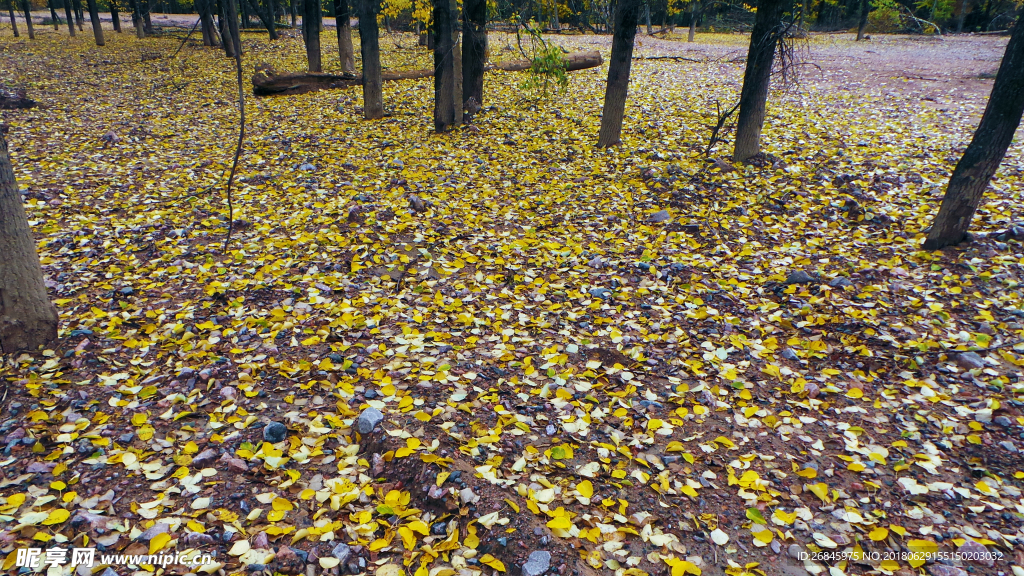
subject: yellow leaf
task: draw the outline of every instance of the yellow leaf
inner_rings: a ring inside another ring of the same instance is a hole
[[[816,478],[817,474],[816,470],[812,468],[805,468],[796,472],[797,475],[808,479],[812,479]]]
[[[150,540],[149,553],[151,555],[162,549],[171,541],[172,537],[169,533],[159,533]]]
[[[581,495],[586,498],[591,498],[594,492],[592,484],[590,480],[584,480],[576,485],[576,491]]]
[[[506,572],[506,567],[501,561],[489,554],[485,554],[484,556],[480,558],[480,562],[492,568],[501,572]]]
[[[819,484],[807,485],[807,489],[817,496],[824,502],[827,503],[829,502],[829,489],[826,483],[822,483],[817,483]]]
[[[559,516],[549,521],[546,525],[550,528],[555,529],[569,530],[572,526],[572,522],[568,517],[564,516]]]
[[[70,513],[68,510],[62,508],[58,508],[51,511],[41,523],[44,525],[51,525],[60,524],[68,520]]]
[[[915,539],[907,541],[907,546],[910,551],[925,554],[932,554],[938,551],[938,544],[931,540]]]
[[[882,541],[886,539],[889,534],[889,530],[883,527],[875,527],[872,531],[868,533],[868,537],[873,541]]]

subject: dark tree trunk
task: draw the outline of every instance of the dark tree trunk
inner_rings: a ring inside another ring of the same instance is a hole
[[[766,111],[766,103],[769,90],[771,71],[782,25],[781,21],[784,5],[784,0],[760,0],[758,4],[748,52],[743,85],[740,98],[735,145],[733,157],[734,161],[745,161],[760,151],[760,137]]]
[[[16,19],[14,7],[14,0],[7,0],[7,5],[11,24],[14,36],[17,37],[21,37],[16,23]]]
[[[140,0],[140,4],[143,12],[143,21],[146,34],[150,35],[154,34],[153,24],[151,18],[151,7],[150,0]]]
[[[35,39],[34,28],[31,16],[31,11],[30,7],[29,0],[22,0],[22,8],[25,15],[26,23],[26,27],[28,31],[28,35],[30,39]]]
[[[84,31],[84,14],[80,0],[73,0],[73,6],[75,17],[76,23],[79,31],[82,32]]]
[[[344,73],[355,73],[354,51],[351,34],[350,10],[348,0],[334,0],[334,4],[338,45],[341,68]]]
[[[0,254],[4,254],[0,261],[0,352],[8,354],[21,350],[34,350],[56,338],[59,317],[56,309],[49,300],[36,247],[24,208],[22,198],[17,185],[4,135],[0,130]]]
[[[641,6],[641,0],[619,0],[616,7],[612,48],[600,129],[597,146],[606,147],[619,143],[629,83],[633,48]]]
[[[137,38],[141,39],[145,37],[145,35],[139,0],[129,0],[129,6],[132,11],[132,16],[133,26],[136,32]]]
[[[291,27],[294,29],[297,24],[297,4],[298,0],[290,0],[289,8],[290,8]]]
[[[72,11],[71,0],[63,0],[63,3],[70,37],[75,37],[76,33],[75,31],[74,20],[73,12]]]
[[[98,8],[95,0],[87,0],[88,7],[96,45],[99,46],[105,46],[105,41],[102,26],[99,16]]]
[[[122,32],[121,23],[119,15],[119,11],[116,2],[113,0],[111,0],[109,4],[110,4],[110,9],[112,21],[112,25],[115,32],[120,33]]]
[[[434,0],[433,15],[434,32],[436,39],[434,54],[434,96],[435,100],[434,111],[434,125],[437,132],[446,132],[461,123],[462,110],[461,91],[458,87],[459,81],[456,75],[461,75],[461,69],[455,70],[455,19],[452,8],[452,0]]]
[[[232,58],[236,56],[235,46],[240,44],[240,39],[238,36],[238,17],[237,10],[232,0],[219,0],[220,15],[221,19],[220,26],[220,31],[222,39],[222,46],[227,57]],[[235,22],[233,30],[231,22]]]
[[[319,29],[321,16],[319,2],[318,0],[303,0],[302,28],[303,38],[305,46],[309,72],[322,72],[321,59],[321,50]]]
[[[860,20],[859,21],[857,36],[857,41],[860,41],[864,39],[864,34],[868,20],[868,14],[870,10],[870,0],[861,0]]]
[[[48,0],[47,2],[49,10],[51,14],[51,20],[55,31],[59,31],[59,26],[60,22],[56,12],[53,4],[53,0]]]
[[[698,0],[692,0],[691,8],[690,21],[688,33],[688,42],[694,42],[697,24],[700,13],[700,8]]]
[[[244,29],[249,27],[249,16],[247,4],[244,0],[240,0],[239,5],[240,3],[239,9],[240,7],[241,15],[240,28]]]
[[[201,17],[204,30],[204,44],[209,46],[216,47],[220,47],[220,40],[214,18],[214,0],[200,0],[202,8]]]
[[[956,33],[962,33],[963,26],[967,7],[966,0],[960,0],[958,5],[959,5]]]
[[[243,4],[249,5],[250,9],[254,11],[261,22],[268,31],[269,39],[273,41],[278,39],[278,35],[276,31],[276,24],[274,18],[272,0],[267,0],[267,5],[262,4],[259,0],[252,0],[254,4],[249,4],[250,0],[242,0]]]
[[[982,118],[971,142],[956,166],[948,184],[941,206],[923,247],[927,250],[934,250],[959,243],[965,239],[974,214],[980,204],[985,190],[1000,164],[1020,123],[1024,109],[1024,20],[1018,18],[997,74],[992,91]]]
[[[648,36],[652,35],[653,30],[652,29],[650,6],[649,2],[645,4],[645,11],[646,29],[646,33]]]
[[[478,104],[483,104],[483,91],[484,69],[486,62],[488,41],[486,29],[487,9],[486,0],[464,0],[462,71],[463,90],[462,104],[474,97]]]
[[[376,15],[379,8],[379,0],[357,0],[359,7],[359,25],[362,68],[362,76],[364,119],[381,119],[384,114],[382,96],[382,85],[379,46],[379,33]]]

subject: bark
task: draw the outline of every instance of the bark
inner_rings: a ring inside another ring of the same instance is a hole
[[[434,122],[435,132],[444,133],[461,123],[462,110],[461,91],[456,92],[457,74],[461,74],[461,68],[456,72],[454,54],[456,47],[454,39],[455,31],[452,0],[434,0],[433,15],[434,32],[437,39],[434,51],[434,67],[436,71],[434,78]]]
[[[861,9],[856,41],[860,41],[864,39],[864,34],[868,20],[868,15],[870,8],[870,0],[861,0]]]
[[[59,317],[55,308],[49,300],[45,286],[41,266],[15,177],[4,135],[0,130],[0,254],[5,255],[0,260],[0,352],[7,354],[22,350],[34,350],[56,338]]]
[[[56,12],[53,4],[53,0],[48,0],[47,3],[49,10],[51,14],[51,20],[55,31],[59,31],[59,26],[60,22]]]
[[[22,0],[22,8],[25,15],[26,22],[26,26],[28,31],[28,35],[30,39],[35,39],[35,36],[33,24],[31,17],[31,12],[29,2],[29,0]]]
[[[258,96],[299,94],[326,89],[342,89],[362,85],[362,75],[310,73],[279,74],[269,66],[264,65],[258,69],[252,78],[254,94]],[[565,56],[567,72],[597,67],[603,63],[599,52],[587,52],[573,53]],[[429,78],[435,74],[433,69],[393,72],[385,72],[381,74],[381,81],[390,81]],[[484,71],[497,70],[512,72],[530,70],[532,63],[528,60],[519,60],[486,66]]]
[[[956,166],[950,179],[941,206],[923,247],[927,250],[934,250],[959,243],[966,238],[970,223],[983,197],[984,192],[1003,159],[1024,114],[1024,22],[1019,17],[997,73],[995,82],[984,113],[971,142]]]
[[[600,129],[597,146],[606,147],[619,143],[628,89],[633,48],[641,4],[640,0],[619,0],[616,9],[610,61]]]
[[[95,0],[87,0],[88,7],[96,45],[99,46],[105,46],[105,41],[102,26],[99,16],[98,8]]]
[[[462,104],[473,97],[479,104],[483,105],[483,80],[488,48],[488,41],[486,29],[486,17],[487,11],[486,0],[464,0],[462,63],[462,79],[463,83]]]
[[[154,34],[154,31],[151,19],[151,6],[149,0],[139,0],[142,11],[144,27],[146,34],[150,35]]]
[[[354,74],[355,70],[354,51],[351,34],[351,26],[349,4],[348,0],[334,0],[334,4],[336,23],[336,30],[338,42],[339,56],[342,72],[349,74]]]
[[[693,0],[691,6],[690,23],[688,33],[688,42],[693,42],[695,37],[697,23],[700,12],[699,2]]]
[[[113,0],[111,0],[109,4],[110,4],[110,9],[112,21],[112,25],[115,32],[120,33],[122,32],[120,19],[119,12],[116,2]]]
[[[220,14],[221,22],[220,31],[222,39],[222,45],[228,58],[234,58],[236,54],[235,49],[236,45],[240,46],[240,39],[238,36],[238,15],[233,0],[219,0]],[[231,27],[230,20],[235,22],[234,28]]]
[[[966,0],[960,0],[958,6],[959,6],[957,24],[956,33],[962,33],[963,25],[967,8],[966,4]]]
[[[84,13],[81,4],[80,0],[73,0],[73,9],[74,11],[76,24],[79,32],[84,32]]]
[[[16,19],[14,7],[14,0],[8,0],[7,4],[10,20],[14,36],[17,37],[21,37],[16,23]]]
[[[294,28],[297,26],[297,4],[298,0],[290,0],[289,7],[290,11],[291,23],[291,27]]]
[[[133,26],[136,32],[137,38],[141,39],[145,37],[145,34],[139,0],[130,0],[130,7],[132,11]]]
[[[200,25],[204,46],[215,46],[213,33],[214,27],[212,15],[210,9],[210,0],[195,0],[195,4],[200,17]]]
[[[646,28],[646,32],[649,37],[653,32],[652,27],[650,9],[650,4],[645,2],[645,12]]]
[[[784,0],[759,0],[749,47],[737,121],[737,128],[733,160],[738,162],[745,161],[760,151],[760,137],[766,111],[766,103],[769,90],[771,71],[778,42],[784,5]]]
[[[369,120],[382,118],[384,114],[382,96],[382,78],[379,47],[379,33],[376,15],[379,9],[379,0],[357,0],[359,4],[359,25],[362,68],[361,82],[363,90],[363,100],[364,118]]]
[[[74,17],[72,12],[71,1],[69,0],[63,0],[63,5],[67,22],[69,34],[71,37],[75,37],[76,33],[74,23]]]
[[[303,38],[305,46],[309,72],[321,72],[322,68],[321,64],[320,25],[321,14],[319,0],[303,0],[302,28]]]
[[[242,0],[243,4],[248,5],[251,10],[254,11],[261,22],[268,31],[269,39],[273,41],[278,39],[278,35],[276,31],[276,25],[273,14],[273,6],[271,2],[268,7],[261,3],[260,0],[252,0],[253,4],[249,4],[250,0]]]

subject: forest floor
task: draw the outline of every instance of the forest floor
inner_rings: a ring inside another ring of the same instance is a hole
[[[358,89],[255,99],[247,80],[259,62],[287,72],[304,69],[303,47],[293,33],[272,44],[255,32],[243,35],[248,123],[231,213],[222,187],[238,135],[234,62],[181,37],[109,34],[106,48],[40,26],[34,43],[0,30],[0,85],[27,90],[39,108],[1,112],[49,287],[61,315],[61,337],[50,350],[4,358],[0,458],[0,547],[11,570],[19,547],[93,547],[132,554],[198,551],[217,555],[206,571],[440,576],[645,574],[1024,574],[1024,350],[1022,146],[1012,147],[976,218],[973,243],[931,254],[917,249],[980,113],[1006,38],[943,38],[814,36],[805,44],[801,81],[771,95],[762,156],[742,167],[727,163],[729,134],[705,156],[715,108],[737,100],[747,39],[738,35],[700,35],[697,43],[641,37],[636,56],[682,56],[693,60],[636,60],[621,148],[595,150],[606,68],[572,72],[566,89],[526,89],[522,73],[488,74],[483,111],[451,135],[433,135],[431,80],[385,83],[386,119],[364,122]],[[409,34],[382,37],[383,60],[389,69],[425,68],[433,59]],[[566,35],[548,38],[569,50],[609,48],[608,38]],[[491,35],[491,58],[518,57],[515,36]],[[331,29],[323,35],[328,70],[338,66]]]

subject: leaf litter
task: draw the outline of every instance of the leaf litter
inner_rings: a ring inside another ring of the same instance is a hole
[[[1022,252],[1014,218],[1021,184],[1020,146],[1013,147],[981,210],[974,244],[934,255],[916,250],[952,165],[984,102],[982,94],[942,94],[924,107],[911,95],[868,85],[842,94],[823,76],[775,96],[766,130],[766,152],[748,167],[703,159],[710,101],[735,95],[742,68],[731,62],[637,62],[622,148],[594,150],[602,72],[573,73],[567,93],[549,99],[499,88],[512,77],[489,76],[486,107],[469,128],[447,136],[430,135],[430,82],[386,86],[388,119],[362,122],[354,90],[255,101],[236,202],[236,241],[222,254],[227,209],[213,191],[230,157],[232,70],[216,51],[193,50],[174,62],[138,62],[139,41],[116,35],[102,54],[84,40],[43,33],[36,44],[3,37],[4,83],[30,89],[41,108],[6,114],[16,169],[63,327],[54,349],[6,359],[0,523],[6,570],[20,547],[87,546],[134,555],[195,549],[217,557],[200,571],[408,575],[579,574],[903,574],[1024,573],[1022,518]],[[301,70],[302,50],[294,39],[272,44],[247,36],[246,59]],[[406,67],[429,53],[384,51],[385,64]],[[150,37],[140,45],[163,50],[173,41]],[[709,50],[736,42],[711,36]],[[569,49],[587,40],[558,38]],[[496,33],[496,51],[512,41]]]

